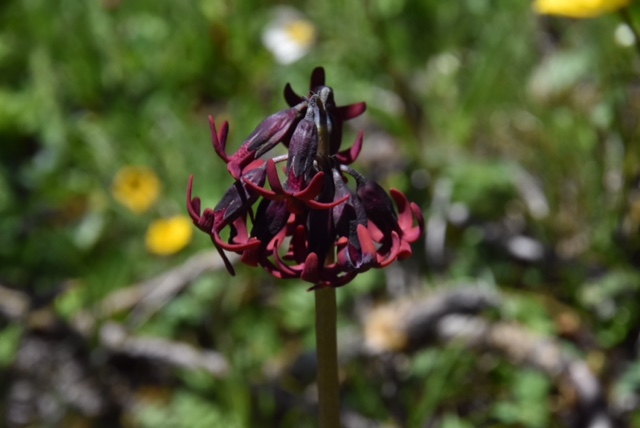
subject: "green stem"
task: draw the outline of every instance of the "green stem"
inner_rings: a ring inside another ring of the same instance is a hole
[[[316,330],[316,338],[318,363],[317,378],[319,409],[319,428],[340,428],[340,407],[338,373],[336,329],[337,312],[336,307],[336,294],[334,288],[328,287],[315,290]]]

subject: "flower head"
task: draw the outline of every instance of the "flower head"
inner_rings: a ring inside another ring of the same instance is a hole
[[[537,13],[544,14],[558,15],[575,18],[589,18],[598,16],[615,11],[629,5],[632,0],[536,0],[534,4],[534,9]]]
[[[242,262],[254,266],[260,266],[277,278],[300,278],[319,287],[336,287],[348,283],[359,273],[375,268],[381,268],[411,255],[411,244],[417,241],[424,229],[423,219],[420,209],[397,190],[392,189],[389,195],[378,183],[367,179],[349,166],[358,156],[362,148],[363,136],[361,132],[350,149],[341,150],[343,122],[359,115],[365,110],[364,102],[341,107],[336,106],[332,89],[325,85],[324,69],[318,68],[312,73],[310,91],[307,96],[299,96],[287,84],[284,94],[290,108],[274,114],[265,119],[233,155],[226,155],[227,123],[222,124],[219,133],[212,118],[210,120],[214,150],[225,163],[235,182],[215,208],[201,210],[200,198],[192,197],[193,176],[188,183],[187,208],[195,225],[210,236],[232,275],[234,270],[225,255],[225,251],[240,253]],[[265,160],[257,159],[280,143],[288,148],[288,154]],[[222,239],[223,230],[229,237]]]
[[[146,212],[158,199],[160,191],[160,181],[154,172],[149,168],[137,166],[126,166],[119,170],[114,178],[112,185],[112,192],[114,199],[134,213],[139,214]]]
[[[147,230],[145,241],[146,249],[153,254],[160,255],[170,255],[178,252],[187,246],[191,240],[193,232],[190,219],[185,216],[180,215],[172,217],[160,219],[151,223]]]

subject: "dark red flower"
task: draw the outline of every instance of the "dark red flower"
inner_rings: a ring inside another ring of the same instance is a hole
[[[226,154],[227,123],[223,124],[219,133],[211,117],[212,144],[217,154],[226,162],[228,170],[236,181],[213,210],[207,208],[201,213],[200,198],[192,198],[192,177],[188,187],[188,211],[196,226],[209,235],[223,258],[230,273],[235,273],[225,254],[225,250],[241,254],[241,261],[252,266],[261,266],[276,278],[299,278],[320,287],[338,287],[351,281],[357,274],[373,268],[383,268],[397,259],[403,259],[411,255],[411,244],[418,240],[424,229],[422,213],[416,204],[410,203],[401,192],[392,189],[389,196],[379,184],[365,178],[347,165],[355,161],[362,148],[363,136],[361,132],[351,148],[341,151],[343,122],[359,115],[365,110],[365,103],[336,107],[332,89],[325,85],[324,69],[318,67],[312,74],[309,95],[304,97],[298,96],[287,83],[284,94],[291,108],[271,115],[260,124],[232,156]],[[288,148],[288,154],[266,160],[258,159],[280,143]],[[284,164],[285,181],[281,181],[278,164]],[[355,191],[347,186],[350,179],[355,181]],[[228,237],[224,240],[220,234],[228,228]],[[253,206],[257,203],[257,211],[253,213]]]

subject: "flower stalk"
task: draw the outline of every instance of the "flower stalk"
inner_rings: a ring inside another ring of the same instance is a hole
[[[337,327],[336,293],[334,288],[322,288],[315,291],[316,330],[317,360],[317,385],[319,412],[319,428],[331,428],[340,427],[340,409],[339,386],[337,351],[337,339],[336,335]]]
[[[340,427],[340,407],[337,344],[337,309],[335,288],[328,287],[315,289],[315,314],[317,369],[317,384],[319,419],[319,428]],[[328,170],[328,161],[330,154],[330,144],[328,128],[326,123],[315,123],[319,131],[317,156],[323,171]],[[318,120],[327,117],[325,106],[327,94],[325,90],[325,94],[321,93],[321,102],[319,103],[324,111],[324,115],[319,114]],[[326,264],[334,262],[332,255],[327,255]]]

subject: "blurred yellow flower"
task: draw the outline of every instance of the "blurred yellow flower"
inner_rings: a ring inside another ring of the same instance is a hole
[[[173,217],[156,220],[150,224],[147,230],[145,241],[146,247],[149,252],[158,255],[170,255],[178,252],[187,246],[191,240],[193,232],[192,221],[186,216],[179,215]]]
[[[575,18],[587,18],[599,16],[622,8],[630,4],[632,0],[536,0],[533,7],[536,12],[542,14],[547,14],[558,15]]]
[[[146,211],[155,203],[159,196],[160,190],[160,180],[152,170],[146,167],[132,166],[127,166],[118,171],[112,183],[112,192],[114,199],[136,214],[140,214]]]

